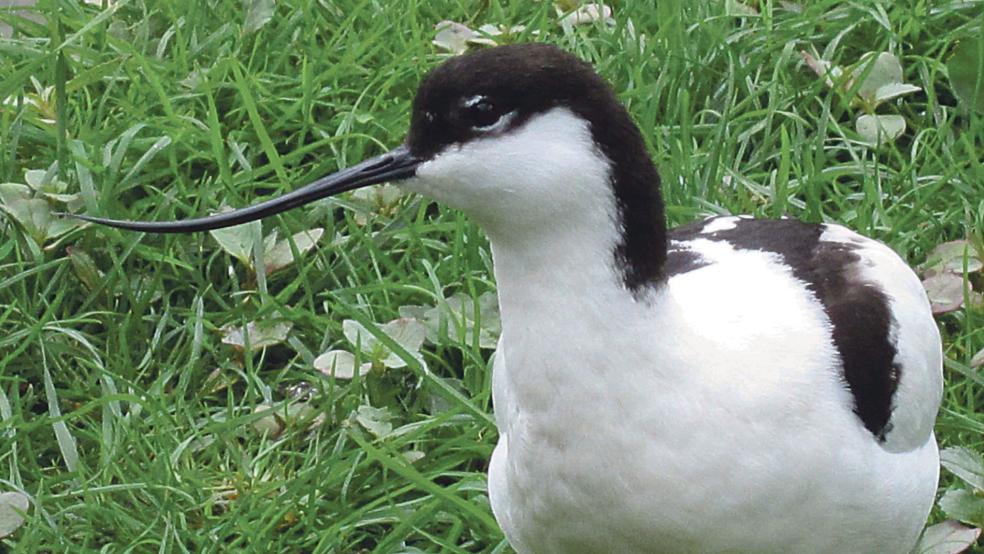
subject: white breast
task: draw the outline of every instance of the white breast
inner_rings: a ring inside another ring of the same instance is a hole
[[[930,433],[908,450],[893,452],[877,442],[852,412],[852,399],[841,378],[827,320],[819,303],[770,253],[734,250],[724,242],[698,241],[692,246],[714,264],[672,278],[662,290],[641,302],[599,273],[562,270],[525,258],[522,273],[511,274],[513,251],[494,247],[504,321],[503,340],[496,359],[494,393],[501,438],[490,467],[490,492],[497,517],[519,552],[906,552],[916,539],[932,503],[936,488],[937,450]],[[900,401],[939,394],[935,385],[915,380],[900,385]],[[583,238],[575,247],[591,250],[592,242]],[[903,406],[897,416],[911,418]]]

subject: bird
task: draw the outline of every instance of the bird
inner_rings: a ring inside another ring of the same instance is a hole
[[[499,436],[487,470],[491,510],[512,547],[521,554],[582,553],[907,553],[916,544],[934,501],[940,469],[934,425],[942,394],[941,338],[921,283],[905,261],[889,247],[837,224],[718,215],[671,229],[667,226],[659,176],[640,130],[611,87],[590,64],[560,48],[542,43],[522,43],[489,48],[446,59],[424,77],[415,95],[406,140],[396,148],[276,198],[237,210],[188,220],[163,222],[118,220],[82,215],[87,221],[157,234],[203,231],[259,219],[340,192],[388,181],[467,213],[488,235],[503,329],[493,361],[493,409]]]

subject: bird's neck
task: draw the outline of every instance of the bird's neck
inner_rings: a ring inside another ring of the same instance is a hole
[[[644,307],[662,285],[662,281],[655,279],[643,288],[629,287],[626,277],[626,268],[617,254],[624,237],[620,220],[616,215],[615,197],[607,199],[610,204],[537,229],[536,236],[525,236],[529,233],[501,230],[488,232],[492,250],[505,334],[537,333],[546,341],[571,339],[600,326],[609,326],[615,329],[619,322],[612,320],[611,315],[644,312]]]
[[[539,293],[549,293],[542,297],[564,302],[567,306],[584,299],[581,294],[592,295],[601,293],[630,296],[615,255],[620,237],[616,224],[605,215],[598,213],[593,221],[584,219],[570,220],[540,230],[536,237],[525,237],[511,233],[490,234],[496,277],[500,294],[506,302],[514,298],[523,298]]]
[[[497,356],[504,356],[502,375],[494,377],[499,383],[496,411],[514,409],[528,415],[541,414],[548,419],[540,422],[559,422],[557,414],[567,414],[560,418],[593,418],[591,397],[600,393],[599,388],[624,382],[614,372],[625,365],[620,359],[634,356],[634,338],[645,335],[658,315],[663,286],[660,282],[641,293],[629,289],[612,253],[622,235],[613,221],[600,219],[590,224],[578,225],[541,236],[535,241],[517,241],[490,234],[502,321],[502,344]],[[624,392],[607,391],[612,397],[622,397]]]

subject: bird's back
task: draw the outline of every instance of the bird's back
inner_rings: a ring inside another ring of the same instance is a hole
[[[729,216],[717,217],[672,230],[669,269],[673,278],[684,282],[696,268],[721,264],[724,270],[744,255],[765,255],[774,272],[791,274],[791,286],[805,292],[822,312],[836,358],[829,361],[851,393],[853,411],[868,431],[886,448],[893,451],[911,450],[923,444],[932,431],[942,391],[942,351],[940,338],[926,295],[916,275],[896,253],[881,243],[834,224],[809,224],[790,219],[771,220]],[[739,270],[733,272],[736,292],[755,285],[741,282],[753,277]],[[766,321],[770,312],[765,308],[757,314]]]

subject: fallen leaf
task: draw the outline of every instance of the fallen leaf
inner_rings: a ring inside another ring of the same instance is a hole
[[[906,130],[906,123],[904,117],[897,115],[874,115],[866,114],[860,116],[856,123],[856,130],[866,142],[877,145],[887,141],[891,141],[899,137]]]
[[[95,290],[103,284],[104,274],[99,270],[94,261],[89,254],[80,248],[70,246],[65,249],[76,275],[89,291]]]
[[[828,87],[835,87],[835,82],[839,82],[843,74],[843,69],[834,65],[829,61],[814,57],[811,53],[804,50],[800,52],[807,66],[811,68],[816,74],[824,79],[825,83]]]
[[[919,542],[912,552],[916,554],[960,554],[973,545],[981,534],[981,529],[966,527],[955,521],[948,520],[925,529]]]
[[[406,350],[412,354],[418,353],[426,337],[427,331],[425,325],[418,320],[411,318],[399,318],[382,325],[380,329]],[[407,363],[392,352],[383,362],[388,367],[403,367]]]
[[[249,322],[245,328],[238,326],[228,325],[221,328],[222,334],[222,343],[230,345],[239,350],[245,350],[248,336],[250,350],[257,350],[278,344],[286,340],[288,333],[292,327],[291,323],[280,321]]]
[[[337,379],[353,379],[356,373],[356,360],[355,355],[347,351],[339,350],[333,350],[324,353],[318,356],[313,363],[314,368],[326,375],[333,376]],[[359,364],[358,373],[361,377],[371,372],[372,365],[370,362]]]
[[[27,496],[19,492],[5,492],[0,494],[0,538],[7,537],[23,525],[25,520],[22,514],[27,512],[30,506],[30,502]]]
[[[402,456],[407,462],[412,464],[424,458],[426,453],[418,450],[411,450],[409,451],[402,452]]]
[[[389,368],[398,368],[405,367],[407,363],[404,359],[384,345],[363,326],[355,320],[343,320],[343,334],[352,345],[360,349],[370,360],[378,362]],[[389,336],[422,363],[423,359],[419,357],[419,351],[427,334],[427,327],[421,322],[412,318],[399,318],[380,326],[380,330]]]
[[[944,449],[940,453],[940,461],[942,466],[959,477],[973,488],[984,491],[984,460],[979,454],[964,447],[952,447]]]
[[[276,413],[272,412],[252,422],[253,429],[258,433],[262,435],[267,435],[273,438],[279,437],[283,430],[283,423]],[[264,403],[256,406],[253,411],[254,414],[272,410],[272,405]]]
[[[492,349],[496,347],[501,330],[501,321],[497,297],[494,292],[485,292],[478,298],[478,314],[475,313],[474,299],[463,293],[457,293],[448,298],[437,307],[413,306],[401,306],[399,312],[401,316],[414,318],[422,322],[427,328],[427,341],[433,344],[438,344],[440,330],[446,326],[448,338],[452,341],[470,345],[474,343],[474,333],[478,330],[479,348]],[[476,325],[477,314],[481,316],[481,326]],[[458,331],[463,327],[464,335]]]
[[[343,334],[352,346],[359,348],[361,352],[368,354],[372,357],[378,354],[379,342],[377,338],[371,333],[359,322],[351,319],[347,319],[342,321]]]
[[[418,319],[426,323],[427,315],[431,307],[418,305],[404,305],[399,307],[398,311],[401,317],[406,317]],[[429,334],[427,340],[431,340]]]
[[[874,94],[874,103],[879,104],[895,98],[922,90],[920,87],[905,83],[890,83],[878,88]]]
[[[295,261],[291,247],[291,240],[294,244],[298,253],[302,255],[314,247],[324,233],[324,228],[314,228],[309,230],[296,233],[289,240],[275,241],[277,234],[272,234],[271,246],[265,241],[266,246],[264,256],[264,261],[267,275],[289,266]]]
[[[275,10],[275,4],[274,0],[243,0],[243,4],[246,11],[246,15],[243,27],[244,33],[251,33],[257,31],[268,23],[273,17]]]
[[[984,366],[984,349],[982,349],[973,356],[970,362],[970,367],[975,369]]]
[[[33,197],[30,187],[15,183],[1,183],[0,188],[0,210],[6,212],[37,244],[42,245],[48,237],[48,228],[52,218],[48,204],[45,200]]]
[[[470,45],[477,45],[493,47],[498,44],[493,37],[499,36],[503,33],[502,29],[498,26],[490,24],[484,24],[476,31],[473,34],[466,42]]]
[[[727,15],[741,17],[754,17],[759,16],[758,10],[752,6],[746,4],[735,0],[727,0],[725,4],[725,11]]]
[[[601,3],[588,3],[563,16],[560,21],[561,25],[565,27],[570,27],[601,22],[607,24],[614,24],[614,20],[612,17],[613,12],[611,7]]]
[[[385,408],[377,408],[367,405],[363,405],[358,407],[354,415],[356,421],[365,429],[378,438],[384,437],[392,431],[393,427],[391,422],[393,415]]]
[[[503,28],[499,26],[492,24],[483,24],[478,28],[477,32],[485,35],[492,36],[498,36],[505,32]],[[515,30],[521,31],[525,29],[525,26],[518,26],[510,29],[510,31]]]
[[[475,32],[467,26],[463,24],[448,20],[444,20],[435,25],[436,34],[433,40],[433,44],[442,49],[457,55],[463,54],[467,49],[467,42],[476,36]]]
[[[977,526],[984,526],[984,497],[976,496],[973,492],[966,490],[959,489],[947,491],[938,503],[940,507],[948,517],[952,518],[959,521]]]
[[[952,87],[957,97],[964,106],[984,113],[984,35],[979,30],[976,37],[962,40],[958,45],[946,66]]]
[[[899,60],[895,55],[888,52],[875,53],[870,52],[862,56],[862,60],[852,72],[850,84],[848,88],[852,88],[858,79],[863,79],[857,89],[857,95],[872,107],[877,105],[876,98],[880,88],[902,83],[903,71]]]
[[[940,273],[929,277],[923,280],[923,285],[931,304],[933,314],[937,315],[951,312],[960,308],[964,303],[963,277],[949,273]]]
[[[248,267],[253,268],[252,255],[255,242],[261,235],[261,224],[258,220],[220,229],[209,230],[209,234],[216,240],[222,249]],[[229,210],[222,209],[219,213]]]
[[[929,276],[939,272],[947,272],[962,275],[964,271],[964,265],[966,259],[967,272],[972,273],[984,270],[984,261],[970,242],[966,240],[956,240],[943,243],[937,246],[927,255],[927,259],[922,268],[924,275]]]

